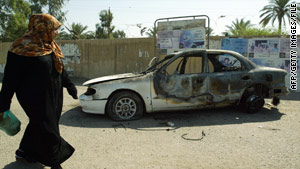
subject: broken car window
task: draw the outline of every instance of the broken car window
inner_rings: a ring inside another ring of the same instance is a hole
[[[228,54],[218,55],[214,54],[216,55],[210,54],[212,55],[208,55],[209,61],[209,72],[219,72],[236,71],[242,71],[243,69],[243,67],[240,61],[233,56]]]
[[[196,57],[192,56],[194,57],[188,57],[185,65],[185,71],[181,73],[186,74],[197,74],[202,73],[202,57]]]
[[[166,68],[166,72],[171,75],[172,74],[197,74],[202,73],[202,57],[200,56],[185,56],[177,59],[173,62]]]

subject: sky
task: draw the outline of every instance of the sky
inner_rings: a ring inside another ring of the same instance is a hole
[[[142,36],[140,34],[140,30],[136,24],[140,24],[144,27],[152,28],[156,19],[172,17],[198,15],[207,15],[210,19],[210,27],[213,28],[213,35],[221,35],[222,32],[226,31],[226,25],[231,25],[233,21],[238,18],[239,19],[245,18],[245,20],[251,20],[251,22],[256,27],[260,27],[259,23],[260,19],[259,17],[261,13],[260,10],[269,3],[269,0],[70,0],[65,5],[63,9],[64,11],[68,11],[66,16],[67,20],[64,25],[70,25],[73,23],[80,23],[85,26],[88,26],[88,30],[95,31],[96,24],[100,23],[99,16],[100,11],[110,9],[113,14],[113,24],[117,30],[124,30],[128,38],[141,37],[146,37],[146,35]],[[272,28],[271,24],[266,27]],[[300,0],[296,0],[296,2],[300,2]]]

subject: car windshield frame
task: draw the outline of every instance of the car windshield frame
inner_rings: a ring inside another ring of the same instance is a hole
[[[191,55],[199,53],[199,54],[204,55],[212,53],[219,54],[228,54],[232,55],[242,63],[243,63],[247,70],[250,70],[258,66],[246,57],[243,56],[238,53],[233,51],[223,50],[216,50],[218,51],[210,50],[206,51],[208,50],[198,49],[200,50],[194,50],[176,53],[170,54],[166,56],[161,60],[157,62],[152,66],[146,69],[145,71],[141,72],[141,74],[146,74],[150,72],[157,71],[155,70],[159,71],[170,64],[175,60],[180,57]],[[161,64],[163,65],[159,66],[157,66]],[[206,55],[205,57],[207,57]],[[163,63],[165,64],[162,64]]]
[[[151,72],[152,72],[159,69],[163,66],[164,66],[164,64],[159,67],[157,66],[159,65],[168,60],[169,60],[175,56],[177,54],[172,54],[165,56],[163,59],[157,62],[152,66],[146,69],[146,70],[140,73],[145,74]],[[159,59],[158,57],[157,59]]]

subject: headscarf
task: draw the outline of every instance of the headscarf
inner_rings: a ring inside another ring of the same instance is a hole
[[[28,30],[23,35],[13,42],[12,47],[11,45],[10,51],[19,55],[31,57],[41,56],[51,54],[53,51],[53,58],[55,67],[58,72],[62,74],[63,65],[61,59],[64,57],[58,45],[53,38],[53,33],[62,25],[56,18],[51,15],[47,14],[33,14],[29,20]]]

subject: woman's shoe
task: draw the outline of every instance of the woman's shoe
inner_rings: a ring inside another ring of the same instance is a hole
[[[62,169],[61,165],[55,165],[57,166],[52,166],[51,169]]]
[[[16,149],[15,155],[16,161],[23,162],[31,163],[35,163],[38,161],[34,159],[26,155],[26,154],[23,150],[19,149],[17,151]]]

